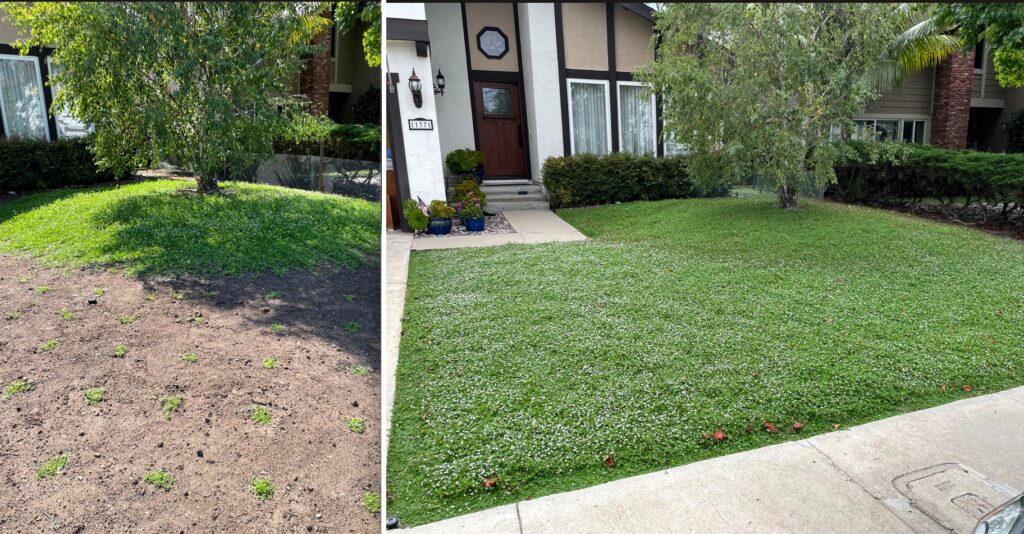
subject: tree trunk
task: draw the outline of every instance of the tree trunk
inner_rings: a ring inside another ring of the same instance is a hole
[[[779,207],[785,209],[794,209],[798,208],[798,196],[796,191],[785,186],[783,186],[779,189],[778,204]]]
[[[197,179],[197,191],[201,194],[212,194],[219,193],[220,191],[217,178],[208,176],[199,176]]]

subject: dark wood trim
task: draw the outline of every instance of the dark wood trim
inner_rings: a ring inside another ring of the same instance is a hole
[[[620,148],[619,131],[618,98],[618,91],[616,71],[615,14],[615,4],[611,3],[606,3],[606,20],[607,42],[608,70],[605,75],[609,83],[609,100],[610,106],[609,111],[611,119],[611,143],[610,152],[618,152]]]
[[[556,39],[557,57],[559,77],[559,91],[563,137],[563,155],[567,156],[571,154],[571,133],[569,127],[569,115],[568,92],[566,80],[567,78],[567,72],[565,66],[565,59],[562,2],[556,2],[554,6],[555,13]]]
[[[423,20],[419,20],[396,18],[387,18],[387,40],[420,41],[429,42],[428,27],[427,21]]]
[[[392,93],[385,88],[388,112],[386,115],[387,135],[390,135],[392,152],[392,161],[399,191],[399,218],[402,230],[408,232],[412,231],[401,209],[405,201],[411,197],[408,172],[406,167],[403,124],[403,119],[401,115],[397,93],[399,86],[399,75],[395,73],[385,73],[391,80],[391,86],[396,88],[396,92]],[[385,169],[385,181],[386,179],[386,167]],[[386,195],[383,201],[387,201]]]
[[[470,110],[476,110],[476,100],[473,82],[472,67],[467,18],[465,3],[460,3],[462,22],[463,37],[465,52],[465,58],[467,70],[467,80],[470,102]],[[471,122],[471,127],[473,131],[474,145],[473,150],[479,150],[479,139],[474,118]],[[442,157],[446,156],[442,153]]]
[[[618,71],[620,72],[610,73],[609,71],[577,69],[565,69],[566,78],[574,78],[600,80],[609,80],[611,75],[611,79],[618,81],[636,81],[635,73]]]
[[[476,35],[476,47],[485,58],[499,60],[506,56],[510,49],[511,44],[509,38],[500,28],[492,26],[484,26]],[[480,44],[480,39],[483,33],[488,31],[494,31],[501,35],[505,41],[505,49],[499,56],[493,56],[484,50]]]
[[[523,82],[523,77],[521,72],[498,71],[476,70],[470,70],[469,75],[470,79],[474,81],[483,81],[506,82],[512,83],[515,82]]]
[[[44,101],[44,112],[47,118],[48,129],[47,140],[54,141],[58,139],[57,127],[55,118],[51,112],[53,100],[53,93],[50,85],[49,70],[47,63],[47,57],[52,53],[52,49],[44,47],[32,46],[24,56],[37,58],[38,63],[39,73],[42,84],[42,93]],[[0,54],[15,55],[22,55],[19,49],[7,44],[0,44]],[[0,116],[0,137],[4,137],[4,125]]]
[[[517,73],[519,80],[521,113],[524,142],[524,150],[526,161],[526,177],[533,181],[530,145],[530,133],[528,111],[525,93],[526,93],[525,83],[522,72],[523,68],[522,51],[522,46],[518,10],[519,2],[513,2],[512,5],[514,22],[515,42],[517,50],[517,60],[518,64]]]

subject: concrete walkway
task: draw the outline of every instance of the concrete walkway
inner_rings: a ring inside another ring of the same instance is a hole
[[[799,441],[789,442],[583,489],[504,506],[407,530],[415,534],[449,534],[485,532],[489,534],[746,532],[767,533],[812,532],[847,533],[970,533],[980,516],[1024,488],[1024,387],[961,401]]]
[[[388,451],[391,417],[394,403],[395,383],[395,375],[398,359],[398,351],[401,338],[403,315],[411,247],[414,240],[412,234],[393,231],[388,231],[386,235],[386,268],[385,295],[386,305],[384,321],[384,344],[381,373],[382,379],[382,424],[383,430],[382,451]]]
[[[585,236],[550,210],[523,210],[519,211],[503,211],[505,217],[516,232],[504,234],[488,234],[442,237],[417,238],[413,240],[412,250],[424,250],[494,246],[509,243],[538,243],[560,241],[575,241],[586,240]]]

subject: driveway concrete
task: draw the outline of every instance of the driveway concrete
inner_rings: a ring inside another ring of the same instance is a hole
[[[789,442],[583,489],[522,502],[410,529],[412,533],[486,532],[498,534],[587,533],[823,532],[850,533],[970,533],[979,517],[1024,488],[1024,387],[972,398],[794,442]]]
[[[564,241],[577,241],[586,240],[585,236],[550,210],[519,210],[515,211],[504,211],[503,214],[515,231],[515,233],[501,234],[490,234],[421,238],[413,240],[412,250],[425,250],[495,246],[510,243],[538,243]]]

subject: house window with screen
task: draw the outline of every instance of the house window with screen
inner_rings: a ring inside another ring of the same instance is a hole
[[[859,119],[853,120],[857,128],[853,135],[853,139],[864,139],[866,135],[873,135],[875,140],[894,140],[918,144],[925,144],[926,138],[927,120],[911,118],[898,118],[894,119]]]
[[[587,153],[601,155],[609,153],[611,144],[609,105],[609,86],[607,81],[571,79],[567,81],[568,87],[570,111],[569,115],[571,148],[573,154]]]
[[[3,122],[3,134],[8,137],[14,137],[26,139],[41,139],[45,140],[49,138],[49,130],[43,93],[43,87],[38,57],[0,54],[0,116]]]
[[[638,154],[656,153],[655,101],[653,95],[644,96],[644,85],[634,82],[619,82],[618,86],[619,104],[619,121],[620,151]]]

